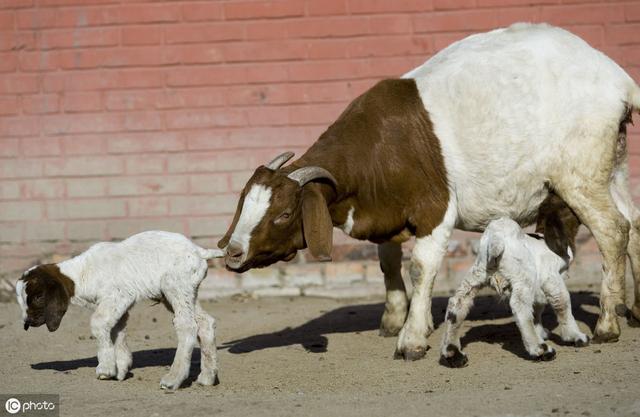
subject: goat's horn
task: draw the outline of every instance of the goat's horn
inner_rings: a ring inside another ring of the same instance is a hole
[[[272,170],[276,170],[278,169],[294,156],[294,152],[286,152],[281,154],[275,158],[268,164],[267,163],[266,167]]]
[[[332,182],[334,186],[337,185],[337,182],[331,173],[325,169],[320,167],[314,166],[310,166],[308,167],[303,167],[296,170],[289,174],[288,178],[298,182],[300,186],[304,186],[307,183],[316,179],[327,179]]]

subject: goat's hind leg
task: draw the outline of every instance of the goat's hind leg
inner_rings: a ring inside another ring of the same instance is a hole
[[[387,242],[378,245],[378,252],[380,263],[380,267],[384,275],[384,279],[386,294],[385,307],[381,321],[379,334],[385,337],[396,336],[402,328],[406,320],[408,308],[408,301],[405,286],[402,279],[401,270],[402,251],[401,244],[392,242]]]
[[[577,347],[583,347],[589,345],[589,337],[581,332],[573,316],[571,308],[570,296],[563,279],[563,275],[554,275],[548,278],[542,285],[542,289],[546,297],[556,314],[558,321],[560,330],[560,334],[563,341],[572,343]]]
[[[533,309],[534,315],[534,324],[537,332],[541,339],[546,340],[548,339],[548,330],[543,327],[542,320],[542,315],[546,305],[538,303],[534,303]]]
[[[216,326],[215,319],[206,312],[197,301],[196,306],[196,320],[198,328],[197,333],[201,351],[201,371],[196,381],[198,384],[207,386],[216,384],[218,381],[218,367],[217,350],[215,336],[215,330]]]
[[[520,332],[526,350],[531,357],[536,360],[548,361],[554,359],[556,354],[555,350],[546,344],[538,333],[534,324],[533,311],[533,296],[529,288],[517,286],[514,285],[510,300],[510,306]]]
[[[484,284],[485,280],[481,277],[470,273],[463,281],[453,297],[449,298],[445,319],[446,327],[441,346],[441,355],[440,362],[442,365],[454,368],[460,368],[466,366],[468,362],[467,356],[462,352],[459,331],[473,304],[474,297]]]

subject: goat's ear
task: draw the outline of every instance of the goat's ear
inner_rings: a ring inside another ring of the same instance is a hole
[[[223,249],[228,245],[231,237],[234,231],[240,216],[242,210],[244,199],[244,195],[241,195],[239,199],[235,214],[233,218],[232,222],[228,230],[221,240],[217,243],[218,248]]]
[[[332,220],[325,199],[321,193],[320,188],[317,184],[309,183],[303,187],[302,194],[302,207],[303,227],[304,237],[307,245],[312,255],[320,261],[330,261],[331,259],[333,228]]]
[[[44,316],[47,329],[51,332],[57,330],[63,317],[67,310],[69,304],[70,296],[61,281],[57,277],[52,279],[47,287],[46,294],[46,305],[44,309]]]

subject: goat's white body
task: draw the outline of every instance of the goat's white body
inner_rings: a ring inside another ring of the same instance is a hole
[[[511,27],[471,36],[451,45],[405,76],[416,80],[421,97],[434,125],[434,130],[441,143],[449,183],[457,200],[458,214],[457,227],[480,232],[491,219],[506,216],[525,225],[534,222],[538,208],[547,195],[546,183],[574,167],[592,167],[590,161],[612,144],[603,137],[616,135],[626,102],[638,108],[638,86],[617,64],[576,36],[564,30],[544,25],[517,24]]]
[[[74,295],[71,299],[72,303],[94,309],[91,321],[91,328],[98,344],[98,366],[96,371],[99,378],[106,379],[116,377],[120,380],[124,379],[131,365],[131,355],[126,345],[124,329],[128,311],[135,302],[145,299],[164,300],[174,312],[174,324],[178,337],[178,347],[173,365],[161,382],[162,388],[177,389],[188,375],[192,350],[198,337],[202,351],[201,372],[197,382],[207,385],[213,384],[217,374],[217,360],[215,342],[215,322],[196,301],[198,287],[207,274],[207,259],[222,256],[222,250],[209,250],[201,248],[182,235],[163,231],[150,231],[137,234],[121,242],[104,242],[95,244],[82,254],[58,264],[60,271],[74,282]]]

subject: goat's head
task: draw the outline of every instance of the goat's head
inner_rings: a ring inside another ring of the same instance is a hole
[[[267,266],[280,260],[290,261],[299,250],[308,246],[312,254],[320,260],[329,260],[332,246],[332,222],[325,199],[320,190],[319,182],[327,182],[335,186],[336,182],[331,173],[321,167],[303,167],[287,174],[279,169],[295,154],[288,152],[277,157],[267,165],[258,167],[242,191],[232,223],[226,234],[218,243],[219,248],[226,248],[225,261],[227,268],[236,271],[243,272],[252,268]]]
[[[57,264],[47,264],[37,266],[25,272],[16,285],[16,296],[22,311],[24,329],[26,330],[30,327],[38,327],[45,324],[50,332],[57,330],[63,317],[67,310],[70,299],[74,293],[74,284],[72,280],[60,272]]]

